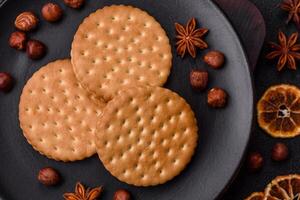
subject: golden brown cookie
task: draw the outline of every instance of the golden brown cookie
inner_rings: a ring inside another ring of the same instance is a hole
[[[193,112],[190,107],[183,98],[170,90],[158,87],[134,87],[123,90],[112,100],[108,104],[104,109],[102,117],[99,118],[96,135],[97,139],[96,143],[100,159],[108,171],[115,177],[124,182],[138,186],[151,186],[161,184],[171,179],[180,173],[190,161],[197,145],[198,133],[197,123]]]
[[[70,60],[58,60],[43,67],[39,70],[29,79],[24,88],[20,98],[19,111],[19,115],[20,125],[27,140],[36,150],[50,158],[62,161],[71,161],[80,160],[93,155],[96,151],[94,140],[97,117],[101,114],[105,104],[94,98],[90,97],[84,89],[78,83],[73,72]]]
[[[113,5],[99,10],[87,17],[79,27],[75,35],[72,45],[71,55],[73,67],[77,78],[83,87],[89,91],[108,100],[112,98],[119,90],[123,86],[142,84],[146,84],[156,86],[162,86],[166,81],[169,75],[172,62],[172,55],[169,40],[164,30],[156,20],[146,12],[134,7],[121,5]]]

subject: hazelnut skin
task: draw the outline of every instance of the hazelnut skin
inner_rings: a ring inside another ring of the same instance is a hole
[[[250,170],[254,172],[258,171],[262,168],[263,164],[263,158],[261,154],[257,152],[253,152],[249,154],[247,162],[249,170]]]
[[[60,182],[61,178],[59,173],[54,169],[50,167],[46,167],[41,169],[38,174],[38,178],[39,182],[43,184],[44,185],[48,186],[52,186],[56,185]]]
[[[272,151],[272,159],[275,161],[283,161],[287,159],[289,154],[289,151],[287,146],[283,143],[277,143],[273,146]]]
[[[85,0],[64,0],[64,3],[68,6],[72,8],[78,9],[78,8],[82,7],[85,2]]]
[[[227,94],[223,89],[219,88],[212,88],[208,93],[207,98],[207,102],[210,107],[215,108],[222,108],[226,106],[227,102],[228,95]]]
[[[27,47],[26,46],[27,37],[25,33],[20,31],[15,31],[17,32],[13,32],[10,36],[9,41],[10,48],[11,47],[17,50],[23,50]]]
[[[26,32],[30,31],[36,28],[38,24],[38,20],[39,21],[35,14],[31,12],[24,12],[20,14],[19,14],[16,19],[15,22],[15,27],[20,30]]]
[[[206,63],[210,66],[215,69],[218,69],[222,67],[223,66],[225,61],[225,57],[223,53],[219,51],[211,51],[209,52],[205,55],[203,59],[205,63]]]
[[[131,198],[131,196],[129,192],[123,189],[120,189],[118,190],[114,193],[113,200],[130,200]]]
[[[193,88],[197,90],[201,90],[199,91],[206,89],[208,82],[208,73],[207,71],[197,70],[195,69],[190,72],[190,83]]]
[[[8,92],[12,89],[14,81],[11,75],[7,73],[3,72],[0,72],[0,90],[4,92]]]
[[[45,55],[46,51],[46,46],[41,42],[37,40],[30,40],[27,42],[27,46],[26,50],[28,57],[35,60],[38,59],[42,58]]]
[[[48,3],[44,5],[41,12],[44,19],[49,22],[55,22],[61,19],[63,14],[63,11],[59,5],[54,3]]]

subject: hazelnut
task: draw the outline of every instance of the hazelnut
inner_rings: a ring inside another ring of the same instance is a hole
[[[17,32],[13,32],[10,36],[9,41],[10,48],[11,47],[18,50],[24,50],[26,47],[27,36],[26,35],[24,32],[16,31]]]
[[[262,168],[263,164],[263,158],[261,154],[257,152],[253,152],[249,154],[247,164],[248,164],[248,168],[252,171],[254,172],[258,171]]]
[[[32,30],[36,28],[38,24],[38,19],[34,13],[30,12],[24,12],[17,16],[17,17],[15,21],[15,27],[20,30],[23,31],[27,32]]]
[[[29,58],[34,59],[39,59],[43,57],[45,55],[46,51],[46,46],[41,42],[37,40],[30,40],[27,42],[27,46],[26,51]]]
[[[45,20],[51,22],[55,22],[61,19],[63,14],[63,11],[59,5],[54,3],[48,3],[44,5],[41,12],[42,12],[42,15]]]
[[[38,174],[38,178],[39,182],[47,186],[52,186],[56,185],[60,182],[61,178],[59,173],[54,169],[50,167],[46,167],[46,168],[41,169]]]
[[[13,79],[11,75],[7,73],[3,72],[0,72],[0,90],[4,92],[9,92],[12,88],[14,80]]]
[[[210,107],[217,108],[221,108],[225,107],[225,106],[227,102],[228,95],[227,94],[223,89],[219,88],[213,88],[208,92],[207,101],[207,102]]]
[[[131,196],[129,192],[123,189],[120,189],[118,190],[114,193],[113,200],[130,200],[131,198]]]
[[[209,72],[205,71],[195,69],[190,72],[190,83],[193,88],[199,90],[203,90],[207,87],[208,79],[208,73]]]
[[[83,5],[85,1],[83,0],[64,0],[64,3],[68,6],[72,8],[76,8],[75,9],[79,8]]]
[[[210,66],[215,69],[217,69],[223,66],[223,65],[225,61],[225,57],[223,53],[219,51],[211,51],[207,53],[204,57],[204,62],[208,64]]]
[[[289,154],[289,151],[287,146],[283,143],[277,143],[273,146],[272,151],[272,159],[275,161],[282,161],[287,159]]]

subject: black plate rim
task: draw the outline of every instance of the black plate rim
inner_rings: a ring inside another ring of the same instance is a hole
[[[252,109],[251,110],[251,120],[246,144],[241,155],[240,161],[238,165],[228,181],[228,182],[224,188],[219,194],[216,199],[220,199],[228,189],[232,183],[235,179],[239,172],[243,162],[245,158],[246,152],[248,148],[250,139],[252,134],[253,126],[255,117],[254,116],[254,109],[255,95],[254,88],[253,73],[250,68],[250,64],[246,52],[245,48],[243,44],[240,36],[236,29],[232,24],[232,23],[228,18],[223,10],[212,0],[209,1],[214,5],[214,6],[217,11],[224,17],[227,24],[226,25],[230,27],[231,30],[233,30],[233,33],[237,39],[237,41],[241,49],[242,49],[243,59],[247,64],[247,69],[246,69],[250,77],[250,85],[252,94],[251,105]]]

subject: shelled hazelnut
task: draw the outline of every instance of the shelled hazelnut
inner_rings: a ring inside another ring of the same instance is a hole
[[[64,0],[64,3],[68,6],[72,8],[78,9],[78,8],[82,7],[85,2],[85,0]]]
[[[10,48],[11,47],[17,50],[23,50],[27,47],[26,46],[27,37],[25,33],[20,31],[15,31],[17,32],[13,32],[10,36],[9,41]]]
[[[261,169],[263,165],[263,158],[261,154],[257,152],[253,152],[249,154],[247,162],[249,170],[253,171],[254,172],[255,172]]]
[[[272,151],[272,159],[275,161],[282,161],[287,159],[289,154],[289,151],[287,146],[283,143],[279,143],[281,142],[277,143],[273,146]]]
[[[29,12],[27,11],[18,15],[15,21],[15,27],[20,30],[26,32],[30,31],[36,28],[38,24],[38,20],[39,21],[35,14],[33,12]]]
[[[27,46],[26,51],[29,58],[33,59],[37,60],[35,59],[39,59],[41,58],[45,55],[46,51],[46,46],[41,42],[37,40],[30,40],[27,42]]]
[[[129,192],[123,189],[120,189],[118,190],[114,193],[113,200],[131,200],[131,196]]]
[[[63,15],[63,11],[59,5],[54,3],[48,3],[44,5],[41,12],[44,19],[47,21],[51,22],[55,22],[61,19]]]
[[[199,91],[206,89],[208,81],[208,72],[206,71],[195,69],[190,72],[190,83],[193,88],[197,90],[201,90]]]
[[[222,108],[226,106],[227,102],[228,95],[227,94],[223,89],[219,88],[212,88],[208,93],[207,98],[207,102],[210,107],[217,108]]]
[[[5,72],[0,72],[0,90],[4,92],[8,92],[12,89],[14,81],[11,75]]]
[[[209,52],[205,55],[203,59],[205,63],[206,63],[211,67],[215,69],[219,69],[220,68],[224,65],[225,59],[225,57],[223,53],[219,51],[211,51]]]
[[[47,186],[52,186],[56,185],[60,182],[61,178],[59,173],[54,169],[50,167],[46,167],[41,169],[38,174],[38,181]]]

